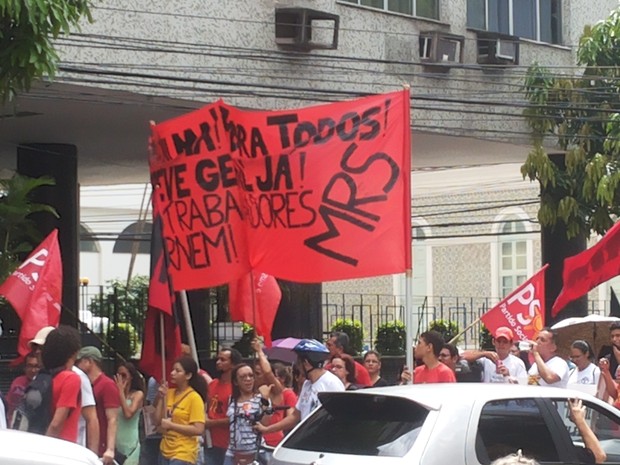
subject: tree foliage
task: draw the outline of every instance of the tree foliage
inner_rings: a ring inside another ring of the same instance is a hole
[[[521,170],[523,176],[540,182],[542,189],[541,204],[537,218],[543,227],[554,227],[559,223],[564,224],[569,239],[582,235],[588,237],[592,230],[602,235],[612,226],[620,211],[620,62],[620,8],[605,20],[585,29],[577,50],[577,64],[583,67],[583,72],[575,76],[556,75],[536,64],[529,68],[524,87],[530,105],[524,112],[533,135],[533,148]],[[543,147],[543,141],[553,138],[559,149],[565,151],[565,167],[559,166],[551,160]]]
[[[106,285],[110,291],[102,295],[100,299],[93,299],[89,305],[89,309],[94,316],[105,317],[113,319],[117,316],[119,321],[113,321],[112,325],[120,323],[128,323],[135,328],[139,328],[143,327],[144,321],[144,317],[148,304],[148,294],[149,280],[148,276],[138,275],[131,278],[129,282],[118,279],[108,281]]]
[[[11,100],[18,92],[29,90],[33,80],[45,77],[53,78],[57,69],[59,58],[52,41],[62,34],[69,34],[72,29],[78,28],[79,21],[84,17],[93,22],[89,8],[91,0],[0,0],[0,94],[3,101]]]
[[[23,259],[23,255],[29,253],[43,238],[34,221],[31,217],[32,213],[45,212],[58,216],[54,208],[46,204],[31,202],[31,196],[34,190],[42,186],[54,185],[54,181],[51,177],[32,178],[16,174],[9,179],[0,179],[0,284],[18,266]]]

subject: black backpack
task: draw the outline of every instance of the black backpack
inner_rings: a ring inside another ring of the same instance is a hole
[[[52,419],[52,384],[54,376],[63,370],[61,369],[50,371],[44,369],[40,371],[27,387],[21,400],[14,412],[11,421],[11,428],[17,430],[26,431],[41,434],[45,434]]]

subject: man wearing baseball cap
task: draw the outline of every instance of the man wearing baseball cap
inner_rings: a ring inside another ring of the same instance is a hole
[[[463,352],[462,358],[471,363],[476,362],[483,366],[482,382],[505,383],[516,383],[520,380],[526,381],[528,375],[523,361],[519,358],[511,354],[510,351],[514,338],[513,331],[507,327],[503,326],[496,329],[493,335],[493,343],[495,351],[488,351],[472,350]]]
[[[103,458],[103,463],[107,465],[114,463],[115,446],[118,410],[120,406],[119,393],[115,382],[109,377],[103,373],[102,366],[103,357],[100,350],[93,346],[84,346],[78,353],[76,365],[86,373],[92,385],[95,398],[97,414],[99,425],[99,446],[98,455]]]

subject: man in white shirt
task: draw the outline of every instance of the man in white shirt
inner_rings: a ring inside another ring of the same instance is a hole
[[[493,335],[493,344],[496,351],[476,351],[474,350],[466,351],[462,354],[462,358],[471,363],[475,361],[483,366],[483,374],[482,381],[488,383],[517,383],[519,379],[527,380],[527,372],[523,361],[519,358],[511,354],[511,347],[513,343],[514,337],[513,331],[507,327],[498,327]]]
[[[557,349],[554,331],[548,328],[543,328],[538,334],[532,345],[531,351],[534,358],[534,362],[529,371],[529,384],[537,384],[543,386],[561,387],[566,388],[569,376],[569,370],[567,362],[557,355]]]
[[[290,430],[299,422],[307,417],[320,403],[317,393],[327,391],[345,391],[344,386],[338,377],[323,368],[323,364],[329,356],[329,352],[323,344],[313,339],[302,339],[294,349],[298,356],[297,365],[301,371],[305,372],[306,380],[302,387],[296,406],[289,409],[284,419],[274,424],[267,426],[257,423],[254,428],[264,435],[284,430]]]

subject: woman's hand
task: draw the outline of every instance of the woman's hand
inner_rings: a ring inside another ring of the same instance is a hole
[[[167,431],[171,429],[173,423],[171,419],[167,418],[163,419],[162,420],[160,426],[162,430]]]
[[[158,391],[158,395],[163,399],[167,398],[168,386],[166,381],[163,381],[161,385],[159,386]]]
[[[118,374],[114,375],[114,380],[120,392],[124,393],[127,387],[128,383],[128,379],[125,377],[121,376]]]

